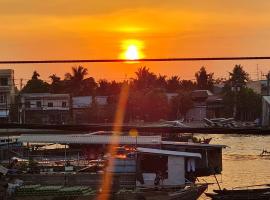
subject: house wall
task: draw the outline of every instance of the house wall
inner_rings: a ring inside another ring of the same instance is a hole
[[[20,110],[20,123],[37,124],[66,124],[71,121],[70,104],[70,96],[67,94],[56,94],[43,93],[39,94],[23,94],[20,100],[22,106]]]
[[[202,106],[200,106],[194,105],[194,107],[190,109],[187,113],[186,117],[188,120],[197,121],[202,121],[203,119],[207,117],[207,109],[206,105]]]
[[[262,126],[269,127],[270,125],[270,103],[269,103],[270,99],[270,96],[267,96],[267,97],[263,97],[262,100]],[[266,98],[268,98],[269,100],[269,101],[267,101]]]
[[[14,75],[14,71],[11,69],[0,69],[0,121],[8,121],[10,113],[10,110],[12,106],[13,103],[14,105],[15,97],[15,90]]]
[[[169,156],[168,159],[168,180],[167,178],[164,182],[164,185],[178,185],[185,184],[185,161],[184,157]]]

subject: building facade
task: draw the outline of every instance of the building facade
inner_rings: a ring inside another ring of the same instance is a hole
[[[16,89],[14,79],[14,70],[10,69],[0,69],[0,122],[9,122],[10,120],[11,115],[11,111],[14,106],[15,101]]]
[[[270,127],[270,96],[263,96],[262,101],[262,126],[266,127]]]
[[[77,97],[72,97],[72,108],[73,122],[77,124],[82,124],[91,122],[92,118],[96,118],[94,119],[102,122],[106,122],[104,120],[99,118],[103,118],[104,108],[108,103],[108,96],[79,96]]]
[[[267,80],[260,80],[256,81],[248,81],[247,84],[247,88],[253,89],[252,90],[256,93],[262,95],[267,95]]]
[[[20,104],[21,106],[19,111],[20,119],[20,123],[33,124],[66,124],[71,122],[71,111],[70,107],[71,105],[70,98],[70,94],[60,94],[40,93],[32,93],[28,94],[20,94]]]
[[[203,121],[204,118],[214,118],[221,117],[222,115],[223,104],[222,99],[219,95],[215,95],[208,90],[195,90],[191,93],[191,97],[193,101],[193,106],[188,112],[186,116],[187,119],[193,121]]]

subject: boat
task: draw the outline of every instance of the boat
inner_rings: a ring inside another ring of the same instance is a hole
[[[121,190],[117,192],[113,193],[108,193],[104,195],[110,198],[107,199],[116,200],[156,200],[154,199],[163,200],[194,200],[198,199],[201,194],[207,189],[207,184],[199,184],[197,185],[191,185],[187,187],[183,188],[139,188],[135,190]],[[64,186],[51,186],[31,185],[18,187],[14,197],[15,200],[29,200],[33,198],[37,200],[46,198],[48,200],[61,198],[63,200],[71,198],[75,200],[89,200],[100,199],[104,194],[85,186],[74,186],[70,187]]]
[[[227,190],[229,189],[217,190],[213,190],[214,193],[205,193],[206,195],[207,196],[214,200],[247,200],[245,199],[252,200],[270,200],[270,185],[269,184],[259,185],[261,186],[267,186],[263,188],[257,188],[239,189],[235,189]]]

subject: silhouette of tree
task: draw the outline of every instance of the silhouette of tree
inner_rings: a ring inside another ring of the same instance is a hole
[[[206,69],[204,68],[206,67],[201,67],[199,71],[195,73],[196,80],[197,82],[197,89],[206,90],[212,90],[213,88],[214,81],[213,77],[214,73],[207,73]]]
[[[55,74],[52,75],[48,77],[51,79],[50,92],[54,93],[58,93],[62,91],[63,93],[63,85],[61,81],[61,78],[59,77]]]
[[[21,93],[44,93],[49,92],[49,84],[46,82],[38,78],[41,77],[37,71],[34,71],[32,77],[23,88],[22,87]]]
[[[157,77],[154,73],[150,72],[149,68],[145,67],[142,67],[138,69],[139,70],[135,72],[137,78],[133,79],[135,89],[141,89],[154,88],[156,85]]]
[[[159,74],[159,76],[157,78],[156,83],[157,87],[164,89],[168,88],[167,87],[167,84],[166,75],[163,75]]]
[[[191,93],[189,92],[182,92],[177,95],[177,96],[172,98],[170,102],[170,118],[174,120],[176,119],[185,118],[187,113],[193,106],[193,102],[191,97]]]
[[[190,80],[182,80],[180,84],[180,87],[182,91],[192,91],[196,89],[196,83]]]
[[[82,66],[77,66],[79,67],[72,67],[72,73],[66,73],[65,76],[64,84],[66,88],[67,92],[71,93],[74,97],[75,96],[83,95],[85,87],[85,86],[82,85],[86,82],[88,85],[89,81],[84,81],[85,76],[88,74],[88,70]]]
[[[249,79],[249,75],[248,73],[244,71],[243,66],[239,65],[235,65],[235,67],[234,67],[232,72],[230,72],[230,77],[229,81],[231,85],[236,85],[242,87],[246,85],[246,83]]]
[[[180,88],[180,77],[178,76],[174,76],[170,77],[167,81],[167,91],[170,92],[177,92]]]

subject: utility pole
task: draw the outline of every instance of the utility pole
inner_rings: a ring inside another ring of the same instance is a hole
[[[23,79],[21,77],[20,82],[20,92],[22,90],[23,84]]]

